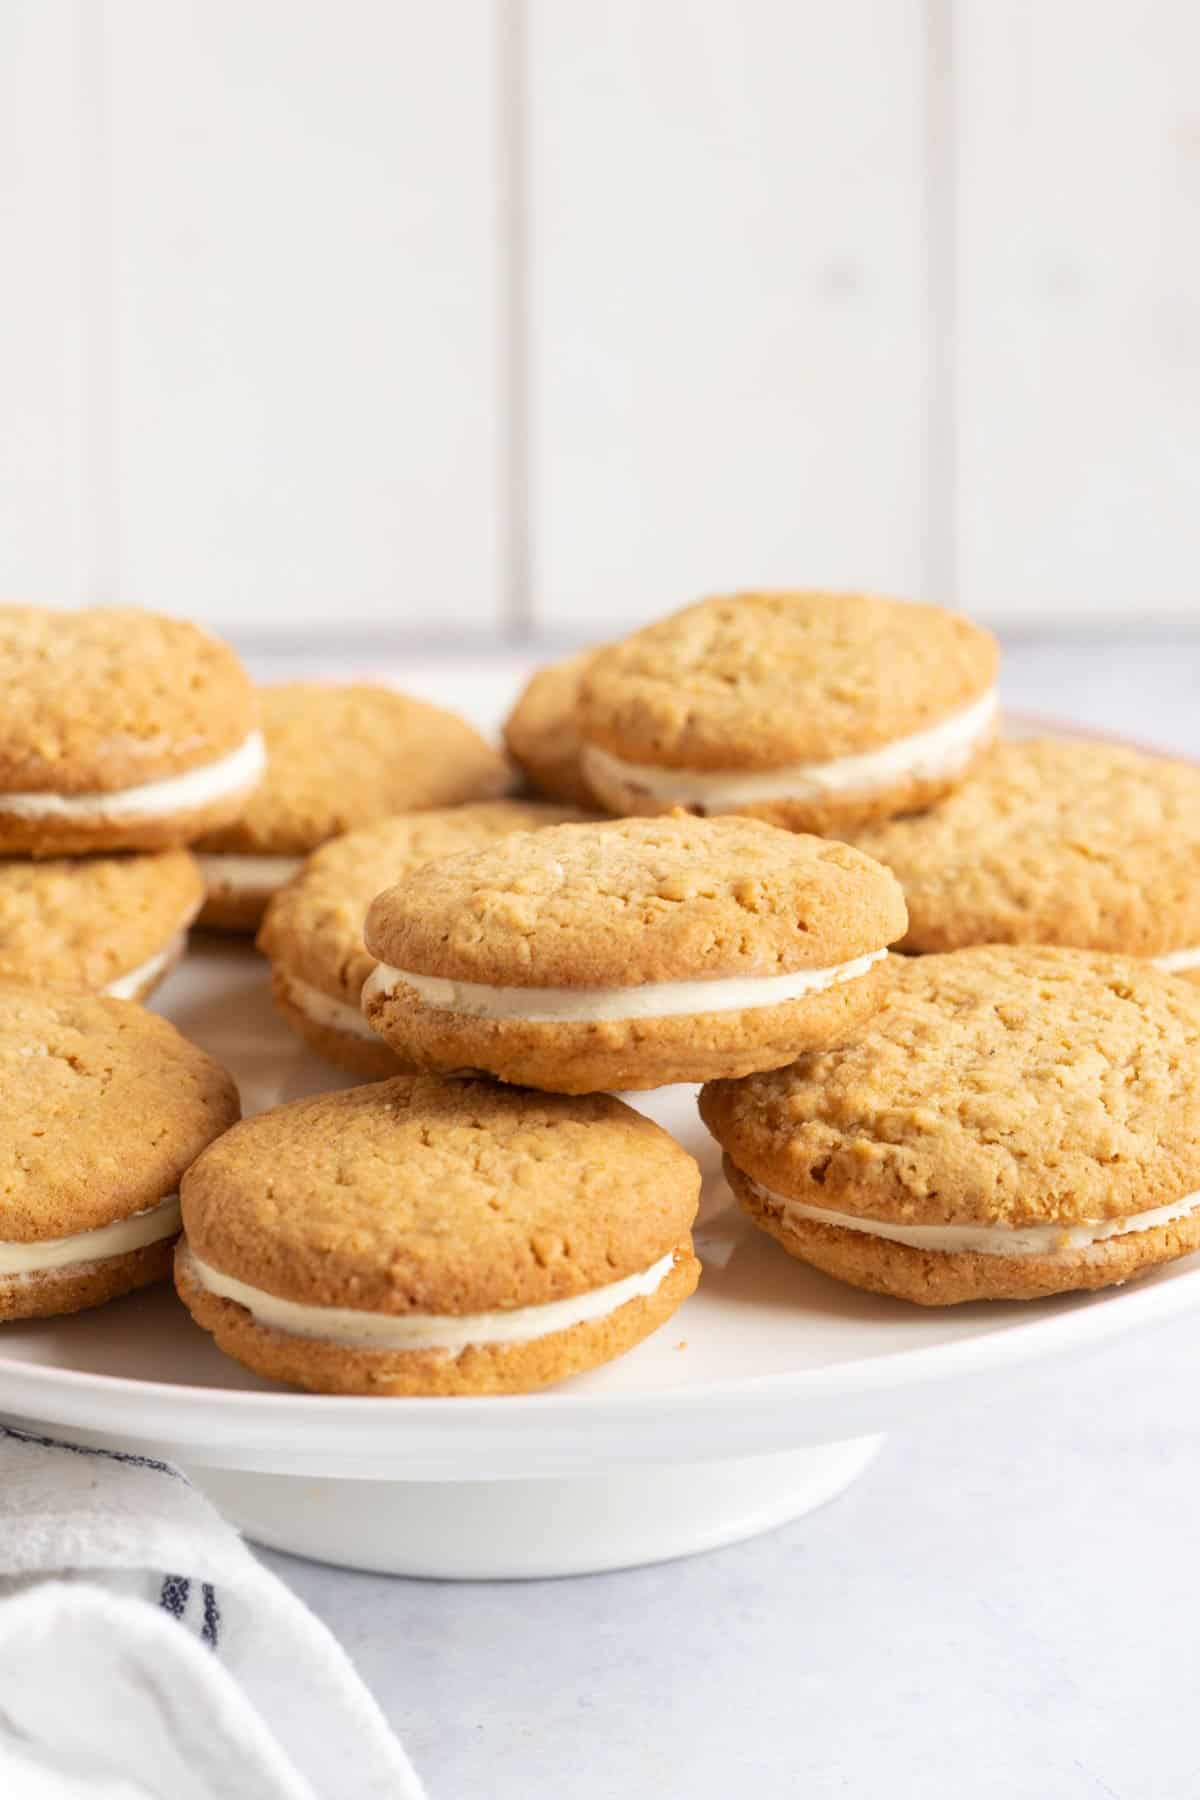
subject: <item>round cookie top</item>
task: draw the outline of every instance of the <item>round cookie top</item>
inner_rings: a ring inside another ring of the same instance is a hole
[[[1134,959],[1060,948],[1000,946],[893,961],[892,979],[879,1010],[853,1041],[837,1049],[804,1055],[789,1067],[737,1081],[711,1082],[701,1094],[701,1114],[737,1167],[772,1190],[823,1209],[895,1223],[1021,1226],[1035,1222],[1073,1224],[1140,1214],[1200,1190],[1200,991]]]
[[[0,859],[0,982],[96,993],[113,981],[141,967],[192,921],[203,899],[204,884],[194,858],[185,851],[40,860]]]
[[[256,691],[231,648],[187,622],[129,608],[96,608],[75,612],[0,605],[0,666],[4,668],[5,694],[0,727],[0,808],[8,793],[100,794],[148,784],[224,758],[242,745],[258,727]]]
[[[594,655],[580,686],[580,731],[584,740],[632,763],[701,771],[762,770],[860,753],[926,729],[979,700],[994,683],[999,652],[991,635],[958,615],[931,605],[853,593],[753,592],[704,600]]]
[[[237,822],[205,837],[195,847],[202,853],[302,855],[341,833],[396,812],[452,805],[502,794],[512,783],[505,758],[459,716],[380,685],[297,682],[265,687],[260,691],[268,762],[266,776]]]
[[[579,733],[578,712],[581,679],[593,656],[589,651],[537,671],[528,682],[504,724],[504,737],[509,753],[538,790],[554,799],[586,807],[594,803],[580,766],[581,741]]]
[[[258,940],[260,950],[296,978],[331,996],[357,1006],[363,984],[377,964],[363,944],[363,923],[373,897],[431,860],[480,847],[518,831],[531,831],[585,816],[576,809],[543,803],[500,800],[399,816],[351,832],[314,852],[298,875],[272,898]]]
[[[177,1191],[188,1164],[239,1117],[238,1093],[229,1074],[165,1020],[128,1001],[87,996],[57,995],[0,985],[0,1089],[4,1096],[4,1118],[0,1141],[0,1240],[30,1242],[89,1231],[151,1207]]]
[[[367,917],[366,947],[379,960],[402,970],[468,982],[517,987],[631,987],[649,983],[731,976],[768,976],[841,964],[893,941],[906,927],[899,885],[881,866],[844,844],[788,832],[748,818],[699,819],[676,813],[667,817],[557,826],[427,865],[376,898]]]
[[[1117,745],[1048,739],[999,743],[986,753],[969,782],[934,809],[855,833],[855,843],[896,871],[910,908],[906,948],[937,952],[985,942],[1060,944],[1150,956],[1200,945],[1200,767]]]
[[[697,1207],[701,1175],[693,1159],[658,1126],[611,1096],[563,1097],[497,1087],[487,1082],[405,1076],[291,1103],[240,1124],[197,1162],[183,1182],[183,1215],[188,1244],[203,1263],[287,1300],[394,1314],[413,1312],[457,1315],[519,1308],[578,1295],[648,1268],[687,1238]]]

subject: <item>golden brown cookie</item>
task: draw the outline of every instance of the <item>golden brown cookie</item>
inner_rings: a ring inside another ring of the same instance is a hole
[[[621,1354],[646,1337],[692,1292],[700,1275],[690,1236],[701,1180],[695,1162],[659,1127],[609,1096],[572,1099],[500,1089],[486,1082],[404,1077],[292,1103],[245,1122],[198,1160],[182,1184],[185,1233],[176,1261],[176,1286],[193,1315],[227,1353],[260,1373],[318,1391],[369,1394],[496,1394],[541,1387]]]
[[[294,682],[261,689],[263,726],[268,758],[266,776],[239,818],[196,845],[209,890],[200,922],[210,928],[252,933],[260,923],[269,897],[297,872],[304,857],[328,840],[389,815],[492,798],[511,786],[512,776],[504,757],[458,716],[380,685]]]
[[[38,860],[0,859],[0,982],[78,992],[103,992],[119,998],[143,1000],[165,976],[183,952],[187,931],[199,908],[204,888],[195,860],[183,849],[153,853]]]
[[[846,592],[740,593],[702,601],[594,655],[581,681],[579,712],[583,774],[594,794],[611,812],[653,814],[681,806],[702,814],[749,813],[790,829],[837,834],[850,826],[926,805],[958,785],[994,732],[997,647],[990,633],[938,607]]]
[[[499,800],[398,816],[352,832],[312,854],[298,873],[270,902],[257,943],[272,964],[272,988],[280,1013],[302,1038],[335,1065],[373,1080],[399,1072],[402,1063],[364,1019],[360,1006],[362,986],[377,964],[363,944],[363,923],[373,897],[430,860],[485,845],[516,831],[528,831],[586,816],[576,809],[531,801]]]
[[[231,649],[189,623],[130,608],[94,608],[73,613],[4,605],[0,609],[0,663],[5,673],[5,702],[0,725],[0,854],[50,856],[128,849],[159,849],[188,842],[236,817],[262,773],[264,755],[254,688]]]
[[[426,865],[376,898],[366,919],[365,946],[381,965],[364,984],[363,1009],[374,1028],[410,1064],[440,1072],[483,1071],[505,1081],[566,1093],[642,1088],[778,1066],[804,1047],[835,1042],[868,1015],[876,1001],[886,947],[905,927],[898,885],[881,867],[845,845],[789,834],[756,820],[680,816],[557,826]]]
[[[1107,950],[1154,958],[1168,969],[1200,975],[1200,767],[1114,744],[1045,738],[997,744],[981,760],[970,782],[928,813],[894,820],[855,834],[858,845],[893,869],[905,890],[910,922],[903,949],[942,952],[979,943],[1041,943]]]
[[[714,1082],[701,1093],[701,1115],[727,1153],[727,1174],[742,1207],[792,1255],[857,1286],[932,1306],[985,1298],[1022,1299],[1119,1283],[1200,1246],[1200,992],[1133,958],[1059,948],[985,947],[913,959],[892,958],[888,989],[874,1018],[846,1044],[744,1082]]]
[[[534,789],[554,800],[585,807],[594,806],[593,796],[583,775],[577,713],[581,678],[592,657],[589,651],[537,671],[527,683],[504,724],[504,737],[507,749]]]
[[[238,1092],[228,1074],[164,1020],[124,1000],[42,992],[3,984],[0,998],[0,1320],[57,1315],[89,1307],[169,1275],[179,1221],[179,1187],[185,1169],[239,1114]]]

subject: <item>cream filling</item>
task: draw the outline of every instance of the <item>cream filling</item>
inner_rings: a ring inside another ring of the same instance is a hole
[[[959,772],[994,724],[998,703],[994,688],[975,703],[928,729],[894,741],[874,750],[824,761],[799,763],[745,773],[726,771],[701,771],[628,763],[593,744],[583,747],[582,762],[585,777],[595,780],[599,792],[607,788],[647,795],[664,804],[695,806],[707,813],[774,801],[813,800],[849,793],[867,793],[892,786],[903,779],[935,780]]]
[[[149,958],[141,965],[110,982],[103,990],[104,995],[124,999],[133,998],[143,989],[161,976],[182,952],[186,939],[186,927],[177,932],[164,948]]]
[[[255,787],[266,767],[266,753],[262,735],[256,731],[237,749],[225,757],[170,778],[108,793],[65,795],[54,793],[0,793],[0,813],[27,818],[85,819],[100,816],[117,818],[162,816],[207,805],[214,800]]]
[[[463,1315],[385,1314],[347,1308],[304,1304],[280,1298],[234,1278],[202,1262],[189,1247],[185,1257],[191,1273],[204,1289],[244,1306],[258,1324],[292,1335],[361,1348],[402,1351],[437,1351],[453,1355],[473,1346],[506,1345],[528,1342],[574,1326],[602,1319],[632,1300],[654,1294],[675,1265],[674,1249],[643,1271],[572,1298],[519,1309]]]
[[[0,1241],[0,1277],[40,1274],[122,1255],[178,1234],[181,1227],[179,1195],[170,1195],[157,1205],[96,1229],[60,1238],[26,1242]]]
[[[233,853],[195,854],[209,892],[218,891],[236,896],[272,894],[299,872],[305,859],[298,856],[280,856]]]
[[[1052,1224],[1011,1227],[976,1225],[910,1225],[881,1221],[819,1208],[777,1193],[747,1177],[750,1187],[761,1197],[781,1208],[786,1218],[809,1221],[884,1239],[920,1250],[950,1253],[963,1252],[1010,1257],[1043,1257],[1086,1248],[1115,1237],[1153,1229],[1184,1217],[1200,1207],[1200,1191],[1160,1207],[1118,1219],[1088,1221],[1078,1225]]]
[[[1175,973],[1200,967],[1200,946],[1178,950],[1151,958],[1153,965],[1164,971]]]
[[[413,973],[381,963],[363,985],[363,1005],[373,996],[391,996],[400,985],[411,986],[426,1005],[472,1017],[491,1019],[519,1019],[531,1022],[567,1022],[684,1016],[772,1007],[828,989],[861,976],[888,953],[881,948],[835,967],[763,977],[744,977],[652,983],[635,988],[554,988],[493,986]]]
[[[287,996],[295,1007],[316,1023],[377,1043],[381,1041],[360,1010],[339,999],[330,996],[307,983],[285,974],[283,978],[286,986]]]

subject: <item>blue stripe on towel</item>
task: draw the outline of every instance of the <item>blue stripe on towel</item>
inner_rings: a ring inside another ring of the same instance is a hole
[[[164,1461],[138,1454],[85,1445],[34,1433],[0,1423],[0,1434],[13,1440],[48,1448],[64,1450],[77,1455],[103,1457],[125,1465],[154,1470],[191,1485],[181,1471]]]

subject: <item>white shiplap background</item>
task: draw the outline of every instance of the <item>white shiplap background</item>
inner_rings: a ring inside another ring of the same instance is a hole
[[[406,636],[595,635],[727,584],[833,582],[933,595],[999,621],[1200,620],[1200,6],[1189,0],[585,0],[20,0],[0,8],[0,593],[53,603],[120,597],[251,633],[311,626]]]

